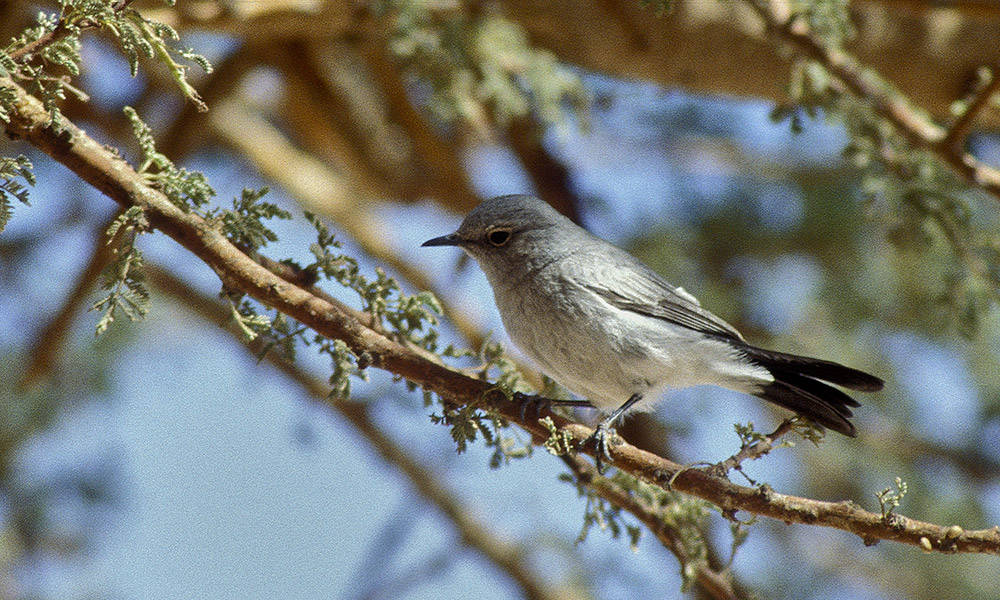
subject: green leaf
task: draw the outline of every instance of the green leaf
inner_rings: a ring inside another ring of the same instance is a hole
[[[167,42],[179,40],[177,32],[170,26],[147,19],[136,11],[129,9],[120,13],[121,17],[118,23],[121,32],[122,46],[129,58],[134,77],[137,70],[138,58],[140,54],[148,58],[154,58],[167,67],[171,77],[187,98],[195,103],[199,111],[207,111],[208,107],[202,100],[196,90],[187,79],[188,66],[175,61],[174,55],[195,63],[207,73],[211,72],[211,66],[208,59],[190,49],[177,50]]]
[[[253,252],[264,246],[269,242],[277,241],[277,235],[271,230],[263,225],[262,221],[270,218],[291,219],[291,214],[272,203],[259,201],[269,191],[266,187],[258,190],[244,189],[240,198],[233,199],[233,209],[224,211],[217,217],[222,223],[222,231],[232,242],[246,251]]]
[[[130,122],[142,154],[142,160],[137,170],[150,185],[160,190],[176,206],[186,212],[205,205],[217,194],[202,173],[189,171],[178,167],[164,155],[156,150],[155,143],[150,127],[144,123],[132,107],[126,106],[123,111]]]
[[[11,201],[15,199],[24,204],[29,206],[28,189],[20,182],[22,181],[30,186],[34,185],[36,181],[32,171],[33,165],[23,154],[16,157],[0,157],[0,233],[4,230],[13,213],[13,205]]]
[[[116,244],[113,254],[116,258],[106,266],[101,277],[101,288],[109,292],[106,296],[92,305],[91,310],[103,311],[103,315],[96,325],[95,332],[98,336],[105,332],[120,312],[133,321],[141,319],[147,314],[150,303],[150,295],[145,283],[143,268],[143,255],[135,245],[138,235],[149,229],[149,224],[141,208],[134,205],[117,217],[109,226],[106,232],[109,244]]]

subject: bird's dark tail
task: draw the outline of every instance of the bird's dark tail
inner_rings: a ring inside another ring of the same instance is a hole
[[[858,370],[829,361],[766,350],[747,345],[739,349],[751,362],[768,370],[774,378],[773,382],[763,386],[756,395],[810,419],[818,424],[853,438],[856,434],[853,424],[848,420],[852,415],[851,407],[859,407],[859,403],[843,392],[828,384],[832,383],[855,391],[872,392],[882,389],[884,382],[878,378]]]

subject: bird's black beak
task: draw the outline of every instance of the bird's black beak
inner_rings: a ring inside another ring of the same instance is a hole
[[[439,246],[457,246],[461,245],[461,241],[457,234],[454,233],[428,240],[421,245],[422,247]]]

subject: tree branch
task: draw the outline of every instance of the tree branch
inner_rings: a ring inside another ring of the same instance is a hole
[[[987,104],[1000,87],[1000,70],[997,65],[987,68],[982,68],[978,74],[979,78],[977,89],[973,90],[971,97],[963,111],[950,126],[944,138],[941,142],[941,147],[950,148],[955,152],[962,152],[967,137],[975,118]]]
[[[819,62],[852,93],[869,103],[878,114],[888,120],[915,146],[934,153],[969,183],[982,188],[1000,200],[1000,170],[988,165],[962,149],[946,131],[917,109],[906,98],[872,70],[864,68],[854,57],[842,49],[829,47],[811,31],[804,20],[791,17],[785,3],[772,0],[745,0],[764,22],[765,26],[779,38],[788,43],[801,54]]]
[[[742,3],[678,2],[669,19],[653,19],[637,0],[621,0],[541,2],[534,0],[510,0],[503,4],[503,14],[523,27],[534,45],[552,50],[561,61],[618,78],[646,80],[668,88],[681,87],[693,93],[781,101],[785,98],[784,78],[788,68],[788,57],[763,38],[755,16]],[[849,5],[858,34],[853,53],[895,80],[911,97],[939,118],[947,118],[949,104],[960,95],[971,71],[996,60],[995,26],[1000,6],[992,0],[856,0]],[[365,34],[370,14],[356,3],[326,0],[319,2],[232,2],[222,6],[212,0],[189,0],[172,7],[144,6],[145,15],[180,29],[214,32],[252,39],[255,45],[305,39],[327,40]],[[1000,113],[983,114],[983,125],[996,128],[1000,122]],[[594,35],[594,23],[600,23],[600,35]]]
[[[502,417],[531,433],[535,443],[543,443],[551,434],[538,421],[522,416],[520,403],[507,400],[491,383],[468,377],[368,327],[349,312],[275,275],[237,249],[218,229],[200,217],[177,208],[118,155],[66,120],[58,132],[51,127],[44,105],[9,78],[0,78],[0,86],[9,88],[16,98],[6,133],[26,139],[124,207],[140,206],[151,225],[178,242],[215,270],[226,285],[284,313],[329,338],[342,340],[356,354],[368,353],[373,367],[387,370],[439,395],[451,407],[477,402],[491,407]],[[672,483],[673,489],[701,497],[729,512],[740,510],[784,521],[836,528],[861,536],[868,544],[884,538],[940,552],[972,552],[1000,554],[1000,527],[969,532],[957,526],[947,527],[894,515],[891,520],[849,502],[828,502],[786,495],[763,489],[740,486],[700,471],[687,469],[669,460],[624,444],[612,448],[612,461],[619,469],[656,485]],[[593,444],[585,444],[593,431],[547,410],[542,411],[571,444],[593,456]]]

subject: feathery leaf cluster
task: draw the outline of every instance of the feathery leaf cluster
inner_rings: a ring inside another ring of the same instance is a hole
[[[106,230],[109,245],[115,245],[112,251],[114,258],[106,267],[101,278],[101,289],[109,291],[106,296],[92,305],[91,310],[103,311],[103,315],[97,323],[95,333],[99,336],[106,331],[120,312],[133,321],[141,319],[148,312],[150,304],[150,295],[145,283],[143,268],[143,255],[136,245],[136,238],[150,227],[141,208],[134,205],[117,217]]]
[[[269,189],[265,187],[257,190],[244,189],[240,197],[233,200],[233,209],[219,212],[215,218],[220,221],[223,233],[236,245],[248,253],[255,252],[269,243],[278,241],[278,236],[270,229],[264,225],[262,221],[274,218],[285,219],[291,219],[291,214],[272,203],[260,201],[268,193]]]
[[[25,205],[29,204],[27,188],[18,180],[22,180],[29,185],[34,185],[36,181],[32,169],[32,164],[23,154],[13,158],[0,156],[0,233],[4,230],[12,215],[13,209],[12,200],[16,199]]]
[[[139,144],[142,155],[137,171],[142,174],[150,185],[160,190],[176,206],[186,212],[205,206],[217,193],[208,183],[204,174],[175,166],[173,162],[155,149],[155,142],[150,127],[142,121],[135,110],[127,105],[123,110],[131,125],[135,136]]]
[[[552,53],[532,47],[522,27],[499,15],[493,14],[471,15],[460,7],[443,5],[415,0],[381,0],[375,3],[375,13],[392,20],[391,49],[429,93],[427,108],[444,123],[463,121],[486,138],[492,121],[504,125],[533,111],[546,124],[557,124],[563,120],[567,104],[582,115],[589,98],[577,76],[558,62]]]

